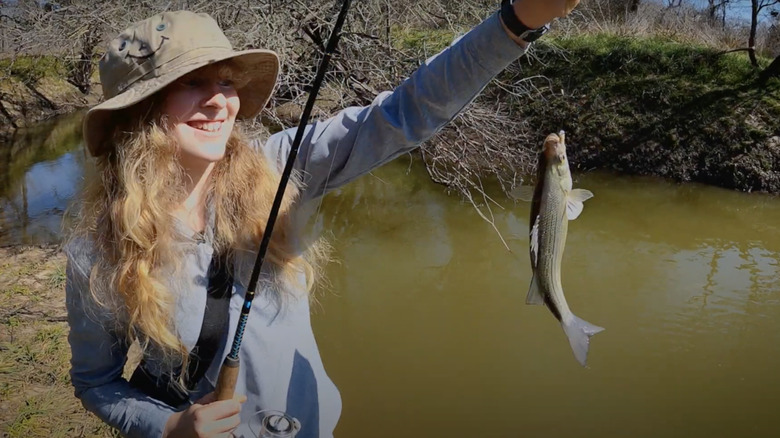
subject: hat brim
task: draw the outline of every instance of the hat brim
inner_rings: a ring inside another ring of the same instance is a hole
[[[85,145],[92,156],[99,156],[106,152],[104,145],[106,135],[110,132],[112,115],[118,110],[125,109],[145,100],[183,76],[200,68],[222,61],[231,60],[237,63],[243,75],[247,75],[249,80],[240,88],[236,90],[240,100],[240,108],[237,119],[249,119],[255,117],[269,101],[275,87],[279,70],[279,59],[276,53],[270,50],[254,49],[241,51],[206,51],[202,54],[191,57],[183,64],[174,68],[168,73],[136,83],[123,92],[91,108],[84,117],[83,128]]]

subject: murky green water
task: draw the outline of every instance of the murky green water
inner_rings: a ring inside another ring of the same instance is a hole
[[[18,132],[11,143],[0,143],[0,245],[49,243],[59,239],[61,218],[69,201],[78,189],[85,158],[81,145],[80,113],[37,125],[34,129]]]
[[[337,437],[524,437],[707,437],[780,437],[780,198],[740,193],[698,185],[677,185],[653,179],[596,174],[578,175],[574,184],[594,191],[581,217],[570,224],[562,281],[571,307],[578,316],[607,329],[592,339],[588,370],[579,367],[558,324],[546,309],[524,305],[530,274],[527,251],[528,205],[502,200],[505,210],[494,208],[496,224],[513,252],[507,252],[492,228],[469,206],[428,181],[423,168],[404,157],[327,197],[318,221],[331,233],[338,263],[328,268],[332,291],[321,295],[313,319],[326,367],[343,394],[344,408]],[[58,222],[63,203],[77,183],[83,157],[77,145],[57,156],[10,166],[16,173],[3,175],[0,243],[47,240],[55,235],[50,224]],[[26,193],[26,211],[22,206],[21,193]]]

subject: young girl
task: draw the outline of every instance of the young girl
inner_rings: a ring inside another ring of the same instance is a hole
[[[308,125],[295,167],[299,178],[288,187],[242,344],[235,399],[215,402],[212,391],[233,335],[257,248],[296,130],[283,131],[262,142],[243,137],[235,120],[254,118],[271,96],[279,68],[276,53],[266,50],[234,51],[214,20],[208,16],[184,11],[163,13],[133,25],[112,41],[100,64],[100,76],[106,100],[89,111],[84,121],[85,145],[96,162],[97,172],[86,179],[78,222],[67,245],[67,303],[72,355],[71,379],[77,396],[86,408],[128,437],[252,436],[246,424],[259,410],[281,410],[301,421],[300,437],[331,437],[341,411],[340,395],[324,369],[310,325],[308,294],[314,279],[316,246],[305,249],[295,225],[298,207],[413,149],[436,132],[470,102],[493,77],[524,53],[527,44],[542,34],[546,23],[569,13],[579,0],[506,0],[500,10],[422,66],[392,92],[381,93],[369,106],[348,108],[329,119]],[[129,381],[122,378],[128,347],[132,340],[140,341],[144,358]]]

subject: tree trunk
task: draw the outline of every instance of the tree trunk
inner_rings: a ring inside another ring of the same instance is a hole
[[[752,7],[751,14],[751,25],[748,44],[749,50],[749,56],[751,63],[754,67],[758,67],[758,62],[755,53],[755,44],[757,28],[758,20],[759,4],[759,0],[751,0]]]
[[[77,53],[71,55],[75,58],[67,63],[68,73],[67,81],[78,88],[82,94],[88,94],[91,90],[91,78],[94,67],[92,59],[94,55],[96,46],[99,42],[99,30],[95,27],[90,27],[81,36],[80,47]]]

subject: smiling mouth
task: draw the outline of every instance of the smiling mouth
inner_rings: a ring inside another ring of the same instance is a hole
[[[195,129],[206,132],[217,132],[221,130],[224,121],[188,121],[187,125]]]

